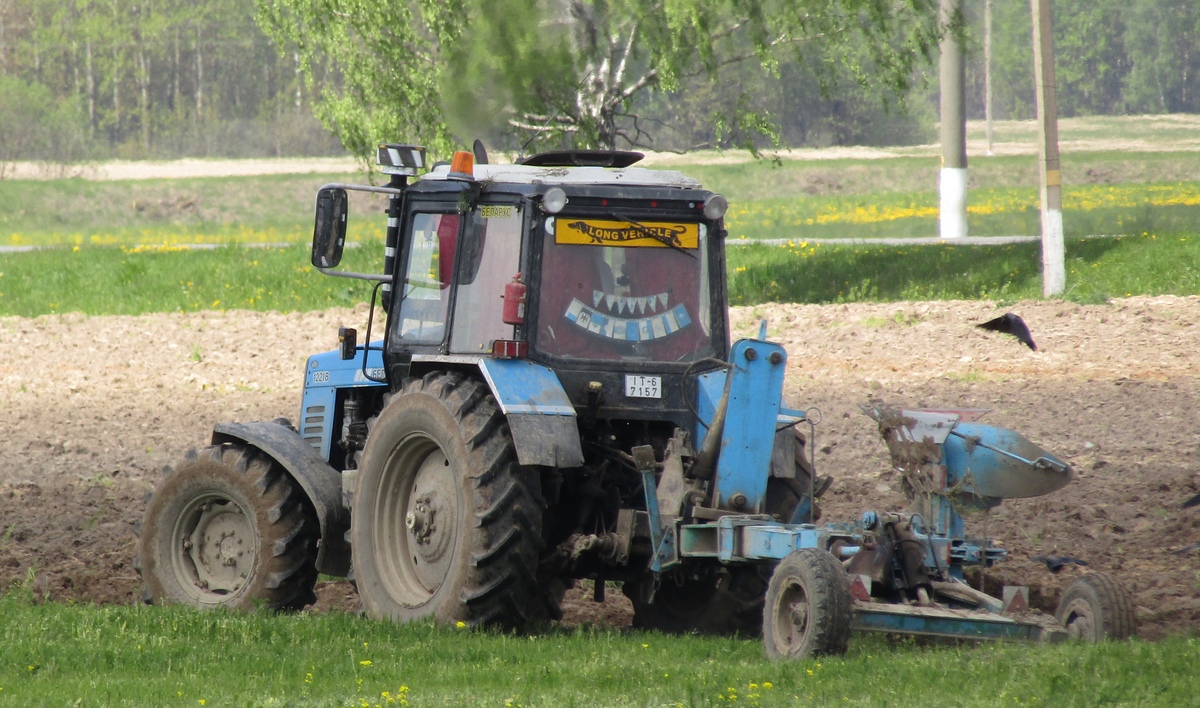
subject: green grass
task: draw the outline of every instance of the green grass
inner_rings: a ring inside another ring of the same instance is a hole
[[[235,309],[258,310],[305,311],[352,305],[370,300],[370,285],[361,281],[322,276],[309,265],[309,245],[263,248],[247,248],[234,245],[209,250],[97,247],[47,250],[0,255],[0,314],[28,316],[76,311],[91,315],[133,315],[145,313]],[[364,243],[362,248],[347,249],[342,268],[370,272],[382,271],[382,241]]]
[[[0,245],[54,245],[56,250],[0,254],[0,314],[29,316],[74,311],[95,315],[216,309],[309,310],[366,302],[370,291],[362,282],[320,277],[307,265],[313,193],[322,182],[353,179],[344,175],[280,175],[267,176],[100,182],[79,179],[0,181],[0,203],[13,206],[0,212]],[[937,232],[937,194],[913,187],[936,184],[936,161],[924,156],[868,160],[790,160],[779,166],[767,161],[677,167],[732,197],[728,219],[731,245],[771,238],[790,242],[786,247],[730,247],[729,258],[731,303],[975,298],[1012,299],[1041,297],[1039,244],[985,247],[931,246],[896,248],[812,244],[809,239],[934,236]],[[1064,223],[1067,236],[1068,299],[1092,302],[1123,295],[1199,294],[1200,204],[1200,153],[1096,153],[1065,155]],[[1040,233],[1035,161],[1029,156],[976,159],[971,169],[974,186],[969,196],[968,233],[987,237]],[[346,269],[380,272],[383,198],[352,193],[351,238],[365,245],[347,252]],[[1082,135],[1103,135],[1106,127],[1081,122]],[[218,249],[191,251],[177,248],[190,243],[225,245]],[[296,243],[284,248],[245,248],[248,243]],[[1079,240],[1091,234],[1129,234],[1121,239]],[[1023,136],[1029,126],[1013,124],[1004,129]]]
[[[1153,644],[1141,642],[1054,645],[998,644],[935,647],[856,634],[846,657],[800,662],[769,662],[758,641],[658,635],[609,629],[557,629],[521,636],[437,627],[427,623],[399,626],[344,614],[278,616],[123,606],[97,607],[31,603],[17,592],[0,598],[0,616],[5,617],[5,641],[0,644],[0,703],[11,705],[390,705],[488,705],[494,706],[651,705],[912,705],[1091,705],[1117,703],[1136,705],[1190,705],[1200,687],[1200,674],[1193,670],[1200,639],[1177,638]]]
[[[314,194],[321,185],[330,182],[361,181],[360,176],[303,174],[157,180],[94,181],[79,178],[48,180],[0,180],[0,241],[0,245],[114,245],[306,241],[311,237]],[[366,215],[369,205],[383,203],[359,194],[352,195],[356,213]]]
[[[95,315],[235,309],[255,310],[308,311],[367,302],[370,286],[358,281],[322,276],[309,266],[307,245],[280,248],[224,247],[212,250],[87,248],[0,254],[0,315],[34,316],[75,311]],[[869,301],[963,299],[1015,300],[1041,297],[1040,244],[1030,243],[990,246],[938,245],[902,247],[798,244],[792,246],[732,245],[728,251],[730,303],[740,305],[771,301],[821,303]],[[1200,235],[1154,235],[1067,241],[1067,298],[1082,303],[1132,295],[1200,295]],[[344,269],[374,272],[381,270],[381,242],[369,242],[345,253]]]
[[[904,248],[800,244],[789,247],[754,245],[728,249],[730,304],[743,305],[769,301],[823,303],[866,301],[972,299],[1020,300],[1041,298],[1041,256],[1038,242],[995,246],[958,246],[939,244]],[[1200,235],[1150,235],[1108,239],[1069,240],[1066,244],[1067,299],[1084,302],[1101,302],[1111,297],[1170,294],[1200,295]]]

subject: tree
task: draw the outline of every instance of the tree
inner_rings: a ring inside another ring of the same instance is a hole
[[[1200,111],[1200,8],[1191,0],[1140,0],[1128,8],[1128,35],[1126,39],[1132,66],[1126,81],[1126,98],[1131,110],[1148,113]]]
[[[673,0],[469,0],[372,3],[361,0],[259,0],[259,21],[276,42],[298,45],[309,80],[320,57],[340,74],[341,90],[326,90],[318,105],[318,115],[352,150],[365,157],[377,141],[403,136],[445,151],[452,135],[446,124],[491,136],[591,148],[646,144],[653,138],[634,108],[641,96],[678,90],[695,78],[717,79],[726,67],[753,60],[764,72],[774,73],[782,51],[790,50],[806,58],[822,82],[844,68],[858,82],[902,97],[917,65],[937,48],[936,0]],[[721,138],[770,132],[772,123],[741,100],[712,111]]]
[[[473,4],[472,31],[450,56],[456,82],[446,91],[458,116],[473,115],[463,108],[488,94],[488,116],[502,115],[508,128],[524,137],[522,142],[569,143],[583,147],[650,146],[654,138],[644,117],[635,110],[641,95],[688,91],[698,84],[720,83],[728,76],[745,80],[747,66],[768,77],[771,92],[787,92],[777,73],[781,61],[795,60],[812,73],[808,98],[815,100],[849,78],[882,99],[901,99],[910,86],[915,67],[935,51],[939,32],[935,0],[809,0],[705,2],[701,0],[664,3],[657,0],[495,0]],[[779,120],[753,108],[757,97],[744,90],[706,112],[714,129],[712,147],[733,144],[752,148],[759,137],[776,133]]]
[[[321,93],[315,108],[319,120],[340,138],[345,146],[364,160],[373,155],[376,142],[400,138],[421,143],[436,151],[446,151],[451,144],[439,101],[439,80],[444,62],[444,48],[454,45],[466,21],[464,0],[397,0],[391,3],[368,0],[258,0],[258,18],[261,27],[283,49],[294,46],[307,85],[312,88],[326,66],[338,75],[341,85],[329,84]]]

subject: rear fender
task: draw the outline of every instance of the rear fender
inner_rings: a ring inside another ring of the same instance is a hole
[[[522,465],[538,465],[564,468],[577,467],[583,465],[583,455],[575,410],[553,369],[522,359],[504,359],[482,358],[479,362],[479,368],[508,422],[519,460]]]
[[[349,545],[345,539],[345,532],[349,529],[350,515],[342,504],[341,473],[329,465],[316,449],[292,429],[274,422],[254,422],[221,424],[213,427],[212,444],[242,443],[260,450],[282,466],[300,486],[315,510],[319,524],[320,540],[316,562],[317,571],[330,575],[344,577],[349,573],[351,555]]]

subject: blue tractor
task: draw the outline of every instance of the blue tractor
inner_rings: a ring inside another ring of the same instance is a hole
[[[875,403],[866,410],[878,423],[913,505],[903,513],[871,511],[844,523],[819,524],[818,500],[831,481],[815,473],[808,445],[816,421],[781,404],[787,353],[764,334],[730,344],[725,275],[725,199],[677,172],[637,168],[638,152],[588,151],[545,152],[514,164],[490,164],[480,149],[427,169],[424,148],[382,144],[377,152],[388,186],[329,184],[318,191],[311,263],[325,273],[374,283],[366,335],[343,328],[338,350],[309,357],[299,420],[217,425],[211,443],[165,475],[149,502],[140,532],[139,562],[148,600],[204,607],[299,609],[312,602],[318,573],[353,579],[367,615],[403,622],[420,619],[511,628],[560,617],[563,593],[579,579],[592,579],[596,599],[618,584],[634,605],[634,626],[665,631],[761,635],[770,656],[797,657],[844,652],[852,629],[983,638],[1125,637],[1133,632],[1134,610],[1128,594],[1106,575],[1086,574],[1066,591],[1057,620],[1024,611],[1022,594],[995,599],[968,584],[970,566],[988,567],[1006,556],[1002,547],[967,536],[962,515],[1007,498],[1049,493],[1070,481],[1070,467],[1013,432],[976,423],[979,411],[903,410]],[[350,190],[382,193],[388,202],[384,273],[337,271],[345,243]]]

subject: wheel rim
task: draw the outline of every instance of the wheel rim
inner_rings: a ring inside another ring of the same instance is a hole
[[[435,440],[423,434],[414,434],[405,438],[396,446],[383,471],[371,532],[375,545],[381,579],[389,595],[402,606],[416,607],[428,602],[442,585],[450,573],[458,528],[456,484],[447,457]]]
[[[170,539],[172,545],[171,570],[182,591],[199,604],[222,604],[246,585],[257,563],[258,536],[252,517],[242,505],[222,493],[209,492],[195,496],[186,503],[173,528]]]
[[[809,601],[803,584],[795,577],[787,579],[785,587],[779,594],[774,610],[774,641],[780,655],[796,655],[803,643],[809,627]]]
[[[1067,606],[1063,615],[1063,624],[1070,638],[1077,639],[1091,640],[1095,638],[1097,622],[1091,607],[1085,600],[1074,600]]]

